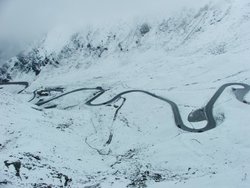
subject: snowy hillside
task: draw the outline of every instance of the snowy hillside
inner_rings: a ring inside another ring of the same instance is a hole
[[[61,187],[106,188],[110,187],[149,188],[181,187],[246,188],[250,187],[250,142],[249,135],[250,129],[248,125],[250,108],[249,102],[250,68],[250,2],[246,0],[209,2],[198,8],[187,8],[169,15],[116,22],[109,24],[87,24],[83,26],[57,25],[31,43],[29,42],[7,51],[4,44],[0,45],[0,61],[1,65],[0,74],[0,187],[31,187],[38,188]],[[216,126],[204,131],[186,131],[183,125],[179,126],[174,105],[176,105],[187,130],[202,130],[211,120],[211,113]],[[216,91],[226,83],[241,83],[228,86],[214,102],[209,113],[209,106]],[[28,88],[18,84],[8,85],[7,82],[29,82]],[[134,91],[120,96],[109,102],[105,103],[122,92]],[[92,104],[106,103],[101,105]]]

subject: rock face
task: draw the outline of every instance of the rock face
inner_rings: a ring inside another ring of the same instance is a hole
[[[0,68],[0,80],[10,80],[15,78],[20,72],[25,74],[29,73],[34,77],[40,74],[44,66],[57,67],[62,62],[67,62],[70,60],[95,58],[100,59],[113,56],[115,54],[133,52],[137,50],[144,50],[150,48],[163,48],[169,53],[177,52],[181,50],[183,54],[188,54],[200,51],[214,55],[218,55],[226,53],[230,47],[236,49],[239,44],[237,38],[240,34],[240,30],[236,28],[226,35],[218,39],[217,35],[223,35],[223,31],[219,31],[215,36],[215,27],[225,27],[224,31],[228,30],[240,21],[243,17],[227,25],[226,20],[233,16],[232,4],[226,2],[223,6],[213,5],[207,5],[203,7],[197,12],[190,10],[184,10],[181,14],[155,21],[154,20],[142,23],[138,23],[132,26],[122,25],[118,25],[112,28],[103,27],[88,29],[80,32],[76,31],[69,34],[65,34],[65,40],[62,40],[63,36],[62,29],[64,28],[59,28],[60,39],[55,29],[39,42],[10,59],[3,61],[7,62]],[[197,44],[197,40],[210,32],[209,36],[210,40],[203,40]],[[58,39],[60,43],[58,47],[54,44],[58,43]],[[243,15],[246,21],[246,15]],[[119,30],[122,26],[123,30]],[[242,22],[242,27],[245,25]],[[231,44],[235,44],[233,47]]]

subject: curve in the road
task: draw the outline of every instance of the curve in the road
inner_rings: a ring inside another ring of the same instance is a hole
[[[0,85],[20,85],[24,86],[24,89],[21,90],[17,93],[20,93],[24,91],[29,85],[29,83],[27,82],[3,82],[1,83],[0,81]]]
[[[93,97],[84,103],[87,105],[92,106],[99,106],[106,105],[110,104],[118,99],[119,99],[124,95],[131,93],[142,93],[150,96],[160,100],[167,103],[171,106],[173,113],[176,126],[181,129],[185,131],[192,132],[202,132],[210,130],[216,127],[216,123],[215,119],[213,115],[213,107],[215,103],[224,90],[228,87],[234,85],[241,86],[244,88],[242,89],[235,89],[236,91],[240,91],[236,97],[239,101],[244,102],[244,96],[249,92],[250,88],[250,86],[246,84],[242,83],[229,83],[222,85],[214,94],[202,110],[200,108],[199,111],[200,111],[199,116],[195,116],[192,118],[187,119],[191,122],[195,122],[207,120],[207,124],[202,128],[191,128],[187,126],[184,124],[178,107],[176,103],[168,99],[147,91],[141,90],[128,90],[120,93],[115,96],[109,100],[101,103],[95,103],[93,102],[107,91],[102,88],[103,87],[89,88],[81,88],[70,91],[50,99],[45,101],[41,101],[35,104],[39,106],[40,106],[55,100],[69,94],[77,92],[86,90],[90,90],[97,91],[97,94]],[[197,112],[195,111],[190,114],[194,114]]]
[[[167,103],[170,105],[173,112],[174,118],[175,123],[177,127],[185,131],[192,132],[202,132],[210,130],[216,127],[216,123],[215,119],[213,115],[213,107],[215,103],[220,96],[227,87],[235,85],[244,87],[239,89],[234,89],[234,92],[237,99],[242,102],[247,103],[244,99],[245,95],[250,91],[250,85],[242,83],[228,83],[221,86],[214,94],[205,106],[204,108],[196,110],[189,115],[188,121],[192,122],[207,121],[207,124],[202,128],[190,128],[184,124],[178,107],[176,103],[168,99],[155,94],[148,91],[142,90],[128,90],[120,93],[115,96],[109,100],[101,103],[94,103],[95,100],[101,96],[107,91],[101,87],[91,88],[81,88],[70,91],[44,101],[38,101],[35,105],[40,106],[65,96],[76,92],[83,91],[87,91],[89,90],[94,91],[98,92],[91,98],[85,102],[86,105],[91,106],[99,106],[111,104],[119,99],[123,96],[130,93],[142,93]],[[24,90],[29,86],[29,82],[8,82],[4,83],[0,83],[0,85],[22,85],[26,88],[18,92],[20,93]],[[36,94],[36,90],[33,92],[34,96],[30,101],[34,99]]]

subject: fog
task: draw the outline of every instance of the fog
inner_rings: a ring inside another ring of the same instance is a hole
[[[192,8],[198,8],[209,1],[207,0],[130,0],[0,0],[0,38],[6,38],[10,37],[15,39],[22,38],[22,39],[34,37],[42,32],[46,32],[53,27],[60,24],[72,25],[99,24],[108,24],[120,21],[121,20],[129,20],[137,18],[149,18],[169,15],[176,11],[180,11],[183,7]]]

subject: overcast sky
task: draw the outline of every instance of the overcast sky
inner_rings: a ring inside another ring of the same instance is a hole
[[[200,6],[209,0],[0,0],[0,36],[13,35],[32,35],[42,30],[46,30],[58,24],[99,24],[109,22],[114,22],[120,19],[124,20],[128,19],[132,19],[135,17],[143,17],[164,16],[168,15],[172,12],[179,10],[183,7],[194,8],[200,7]]]

